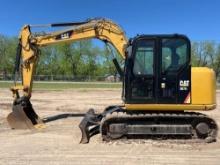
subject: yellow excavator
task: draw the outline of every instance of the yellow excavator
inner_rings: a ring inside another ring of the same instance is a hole
[[[122,78],[123,82],[122,98],[124,102],[122,105],[113,105],[106,108],[102,113],[96,115],[92,108],[87,112],[79,125],[82,133],[81,143],[88,143],[91,136],[95,134],[100,133],[102,137],[106,141],[123,137],[174,138],[183,138],[202,139],[207,142],[212,142],[216,140],[218,128],[216,122],[206,115],[198,112],[216,109],[216,84],[214,71],[206,67],[191,67],[190,61],[191,55],[191,47],[190,40],[184,35],[177,34],[155,35],[139,35],[128,40],[120,26],[110,20],[101,18],[99,19],[90,19],[83,22],[59,23],[42,26],[59,27],[67,27],[62,30],[40,34],[32,33],[30,29],[38,27],[38,25],[26,25],[21,29],[17,50],[15,70],[15,80],[14,85],[11,89],[13,93],[14,99],[12,111],[7,118],[9,124],[13,129],[39,128],[45,124],[45,120],[42,120],[35,112],[30,101],[32,90],[33,78],[38,59],[40,59],[39,48],[57,43],[72,42],[84,39],[96,38],[112,45],[124,59],[124,68],[122,69],[114,57],[113,61]],[[22,83],[17,83],[17,76],[21,71]]]

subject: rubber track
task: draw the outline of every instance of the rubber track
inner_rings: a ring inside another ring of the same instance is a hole
[[[113,112],[107,113],[106,113],[101,122],[100,129],[103,139],[104,140],[108,141],[112,139],[112,138],[108,136],[108,126],[110,123],[119,122],[123,123],[123,121],[124,121],[129,124],[129,121],[133,120],[137,121],[149,119],[153,120],[166,119],[168,118],[171,119],[169,124],[176,124],[172,122],[174,119],[179,122],[184,122],[181,124],[186,124],[185,121],[189,122],[190,121],[191,122],[187,124],[191,124],[194,129],[194,123],[204,122],[208,123],[208,124],[210,128],[210,132],[208,136],[209,138],[216,139],[218,129],[217,125],[214,120],[207,116],[207,115],[195,112],[168,112],[158,113],[152,112],[152,113],[132,111],[133,112],[128,112],[118,108],[119,109]],[[195,132],[196,132],[195,128],[193,131],[194,133],[192,137],[193,138],[201,139],[199,138]],[[179,120],[183,119],[182,120],[182,121]]]

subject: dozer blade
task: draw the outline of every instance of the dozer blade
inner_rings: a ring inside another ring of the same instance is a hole
[[[100,128],[101,120],[107,115],[105,114],[111,113],[118,110],[119,109],[121,110],[119,106],[110,106],[106,108],[102,113],[96,114],[95,113],[94,109],[89,109],[89,110],[85,115],[83,119],[79,125],[79,127],[81,131],[82,135],[80,143],[83,144],[89,143],[90,137],[91,137],[99,133],[100,133]]]
[[[85,115],[83,119],[79,125],[80,131],[81,129],[82,137],[80,143],[84,144],[89,143],[90,137],[92,137],[94,135],[99,133],[99,129],[101,118],[102,117],[98,114],[95,114],[94,109],[89,109],[89,110]]]
[[[9,124],[12,129],[25,129],[42,128],[43,126],[43,122],[35,112],[33,108],[32,109],[32,104],[30,103],[29,98],[25,97],[21,97],[14,101],[13,105],[12,112],[8,115],[7,120]]]

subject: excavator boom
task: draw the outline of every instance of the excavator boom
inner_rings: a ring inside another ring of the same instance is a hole
[[[23,90],[25,96],[30,97],[32,88],[32,80],[37,61],[39,57],[39,48],[50,45],[60,43],[65,43],[77,41],[84,39],[96,38],[108,43],[112,44],[121,56],[125,59],[125,48],[128,41],[123,30],[116,24],[109,20],[103,19],[92,19],[84,22],[62,23],[52,24],[48,26],[54,27],[63,26],[68,26],[69,28],[62,30],[54,32],[43,34],[33,34],[31,31],[31,27],[34,27],[34,25],[30,26],[31,25],[25,25],[22,29],[20,33],[19,39],[19,43],[17,56],[17,61],[21,58],[22,64],[22,86],[15,85],[12,89],[14,94],[19,90]],[[19,67],[19,61],[16,65],[16,67]]]
[[[16,58],[15,75],[15,80],[14,85],[11,89],[14,97],[13,110],[8,116],[7,120],[11,127],[19,129],[31,128],[39,126],[43,123],[39,116],[35,112],[30,101],[32,91],[33,77],[37,62],[40,56],[39,52],[39,48],[50,45],[60,43],[65,43],[77,41],[85,39],[96,38],[112,45],[124,59],[125,57],[125,47],[128,41],[123,30],[115,23],[109,20],[103,19],[90,19],[83,22],[60,23],[45,25],[25,25],[20,32],[19,41]],[[31,32],[31,28],[36,28],[39,27],[65,27],[65,29],[53,32],[40,34],[35,34]],[[18,84],[16,81],[18,73],[20,68],[22,73],[22,84]]]

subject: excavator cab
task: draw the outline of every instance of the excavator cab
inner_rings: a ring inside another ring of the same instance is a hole
[[[191,88],[191,76],[190,53],[190,43],[188,38],[182,35],[145,35],[139,36],[133,39],[132,43],[130,43],[132,50],[128,56],[126,60],[125,77],[124,86],[125,90],[124,97],[125,103],[130,104],[173,104],[181,104],[186,103],[186,97],[189,97]],[[181,86],[183,81],[184,85],[185,86]],[[191,103],[189,101],[187,103]]]

